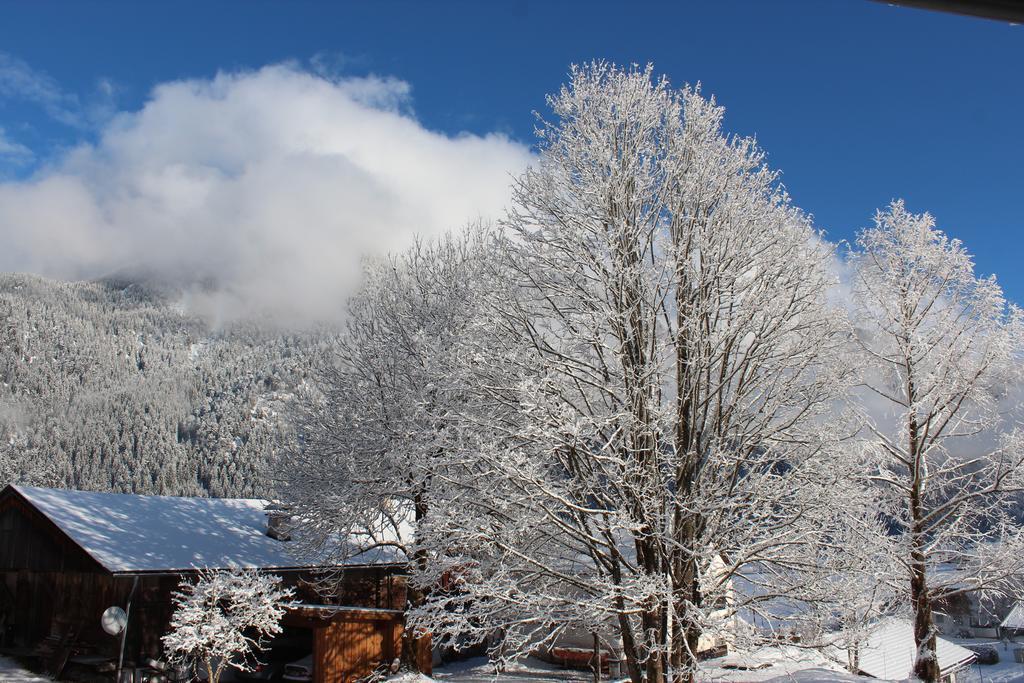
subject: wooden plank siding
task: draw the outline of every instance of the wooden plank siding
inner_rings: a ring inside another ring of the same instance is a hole
[[[292,610],[286,617],[284,623],[311,629],[313,633],[313,662],[315,683],[350,683],[363,679],[377,671],[389,667],[401,654],[404,618],[401,612],[390,610],[372,610],[340,607],[336,608],[302,606]]]
[[[0,584],[14,596],[14,604],[9,606],[0,605],[0,612],[6,617],[5,630],[6,646],[30,647],[47,636],[70,630],[76,634],[76,642],[90,652],[114,656],[118,648],[119,640],[108,635],[101,628],[99,617],[106,608],[114,605],[125,606],[132,591],[133,578],[82,572],[36,572],[20,570],[0,572]],[[178,585],[174,577],[141,577],[133,599],[126,650],[131,658],[133,653],[140,657],[158,656],[162,649],[159,637],[166,629],[172,609],[169,593]]]
[[[8,489],[0,500],[0,570],[66,571],[107,573],[106,569],[97,562],[56,525],[37,510],[13,489]]]
[[[316,683],[347,683],[370,674],[379,666],[391,662],[385,649],[386,644],[381,623],[372,621],[337,621],[315,630],[314,643],[314,676]]]

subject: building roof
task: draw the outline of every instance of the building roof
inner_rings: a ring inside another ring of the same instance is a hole
[[[776,643],[751,649],[735,650],[723,657],[709,659],[703,663],[701,680],[750,683],[757,681],[784,683],[796,681],[828,681],[833,682],[864,681],[864,677],[856,677],[846,673],[841,664],[831,660],[823,651],[791,644]]]
[[[202,567],[220,569],[235,567],[267,569],[313,568],[321,565],[295,557],[288,542],[276,540],[266,535],[267,501],[256,499],[197,498],[124,494],[42,488],[10,486],[110,573],[180,572]],[[373,557],[359,556],[347,565],[384,564],[395,560],[389,556],[377,552]]]
[[[904,680],[912,675],[916,649],[914,640],[912,623],[907,619],[889,618],[879,622],[860,648],[859,661],[861,671],[873,677],[888,680]],[[940,637],[937,641],[937,651],[940,671],[944,674],[955,671],[969,664],[975,657],[973,652]]]
[[[864,683],[864,678],[843,671],[839,671],[823,668],[815,668],[801,670],[783,674],[774,678],[768,679],[767,683]]]
[[[1024,630],[1024,603],[1021,602],[1017,602],[1001,624],[1001,628],[1012,629],[1019,629]]]

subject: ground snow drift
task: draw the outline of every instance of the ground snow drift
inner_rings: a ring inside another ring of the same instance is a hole
[[[52,679],[35,674],[25,669],[15,661],[6,657],[0,656],[0,680],[4,683],[52,683]]]

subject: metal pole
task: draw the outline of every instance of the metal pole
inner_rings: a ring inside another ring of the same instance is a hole
[[[126,638],[130,617],[132,600],[138,584],[139,577],[135,576],[133,582],[132,588],[128,598],[125,612],[126,616],[125,626],[122,630],[118,662],[116,673],[115,683],[121,683],[124,653]]]

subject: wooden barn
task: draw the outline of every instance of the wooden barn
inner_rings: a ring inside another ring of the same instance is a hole
[[[291,543],[268,534],[268,505],[262,500],[164,497],[49,489],[9,485],[0,492],[0,651],[37,658],[49,673],[72,675],[76,667],[112,663],[118,656],[121,641],[101,630],[100,616],[109,606],[120,606],[130,614],[124,643],[126,668],[162,658],[161,636],[166,632],[172,610],[171,592],[198,568],[254,567],[281,576],[286,584],[295,587],[300,599],[283,621],[291,644],[307,642],[317,683],[347,683],[365,676],[399,656],[406,596],[402,562],[383,554],[359,558],[343,567],[304,564],[293,557]],[[337,578],[324,583],[325,571]]]

